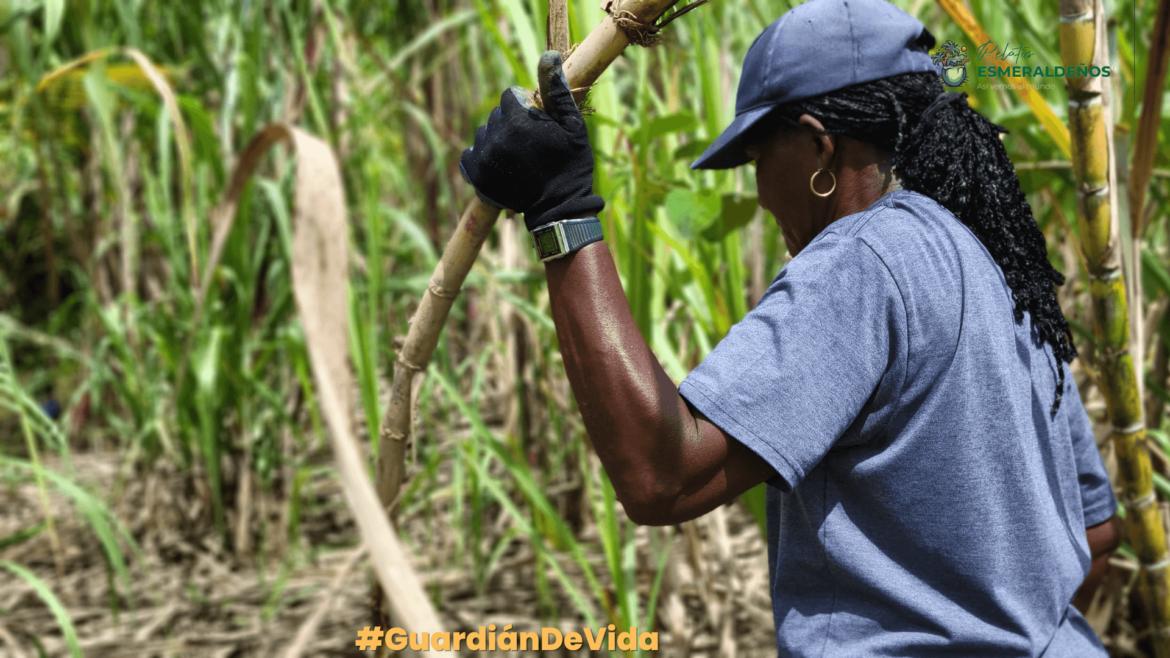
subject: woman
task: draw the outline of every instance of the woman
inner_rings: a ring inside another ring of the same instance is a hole
[[[693,168],[728,168],[755,161],[760,204],[776,216],[792,258],[754,308],[676,389],[636,329],[608,249],[591,220],[605,205],[592,191],[592,157],[583,123],[561,75],[552,76],[546,114],[507,94],[460,163],[484,200],[524,213],[546,265],[552,309],[566,371],[594,446],[630,518],[642,524],[674,524],[700,515],[767,481],[771,590],[780,656],[1104,656],[1104,648],[1071,602],[1083,582],[1090,597],[1105,561],[1119,541],[1114,498],[1075,384],[1063,368],[1076,354],[1053,290],[1064,279],[1047,261],[1045,244],[994,125],[968,106],[965,94],[945,94],[928,53],[935,40],[920,22],[883,0],[812,0],[789,11],[761,34],[746,56],[738,92],[736,119]]]

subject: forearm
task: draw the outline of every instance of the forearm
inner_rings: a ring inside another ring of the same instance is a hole
[[[648,347],[633,318],[608,246],[599,241],[569,256],[546,263],[551,306],[565,368],[583,420],[596,451],[620,496],[641,501],[672,498],[682,485],[678,478],[687,472],[683,445],[700,443],[695,420],[672,381]]]
[[[634,321],[608,246],[598,241],[569,256],[546,263],[551,306],[565,368],[588,434],[630,519],[649,525],[674,524],[700,516],[776,474],[761,458],[688,405],[645,342]]]

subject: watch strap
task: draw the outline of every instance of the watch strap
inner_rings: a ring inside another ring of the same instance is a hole
[[[562,221],[567,245],[566,253],[570,253],[594,242],[601,241],[604,237],[599,217],[586,218]]]
[[[603,240],[604,236],[599,218],[594,217],[589,218],[562,220],[543,225],[532,231],[531,236],[538,259],[544,262],[565,256],[595,242]]]

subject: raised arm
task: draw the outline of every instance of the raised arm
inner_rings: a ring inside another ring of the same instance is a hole
[[[639,524],[664,525],[692,519],[730,500],[776,473],[766,462],[689,406],[647,345],[633,319],[611,253],[603,241],[546,264],[552,311],[565,368],[589,436],[630,518]]]
[[[594,242],[546,263],[552,310],[566,371],[590,438],[630,518],[641,524],[671,524],[697,517],[765,480],[774,472],[763,460],[690,408],[646,344],[634,322],[609,249],[604,242]],[[568,88],[555,53],[545,53],[552,65],[544,100],[548,113],[531,106],[523,89],[506,90],[486,125],[477,130],[474,146],[464,152],[460,163],[464,174],[485,202],[523,212],[527,230],[546,233],[554,222],[595,216],[605,205],[592,191],[593,157],[585,124]]]

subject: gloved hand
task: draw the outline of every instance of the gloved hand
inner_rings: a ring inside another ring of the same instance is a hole
[[[588,214],[595,215],[604,208],[604,201],[592,192],[593,157],[584,121],[572,97],[558,57],[547,85],[547,97],[542,100],[553,116],[528,103],[526,90],[515,86],[502,94],[500,105],[492,110],[487,124],[478,128],[473,146],[465,150],[460,161],[460,167],[466,180],[475,187],[481,199],[490,204],[522,213],[529,231],[551,222]]]

